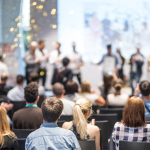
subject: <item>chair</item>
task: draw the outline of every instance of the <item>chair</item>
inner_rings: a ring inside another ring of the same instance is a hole
[[[150,148],[150,143],[146,142],[134,142],[120,141],[119,144],[119,150],[149,150]]]
[[[124,106],[112,106],[108,105],[108,108],[114,108],[114,109],[118,108],[122,108],[123,110]]]
[[[73,116],[71,115],[61,115],[60,119],[57,121],[72,121],[73,120]]]
[[[150,117],[145,117],[145,121],[150,121]]]
[[[96,114],[90,117],[93,119],[95,119],[95,121],[109,120],[108,121],[108,126],[109,136],[110,136],[113,130],[114,126],[114,124],[118,121],[118,117],[117,114],[97,114],[96,116]]]
[[[121,121],[122,120],[122,116],[123,108],[115,108],[117,109],[111,108],[101,108],[100,110],[100,114],[115,114],[115,112],[118,116],[118,121]]]
[[[28,129],[12,129],[13,133],[14,132],[18,139],[19,138],[27,138],[27,136],[32,132],[36,130]]]
[[[63,119],[62,121],[58,121],[57,124],[59,127],[63,127],[62,126],[65,121]]]
[[[26,138],[21,138],[23,139],[18,139],[18,143],[19,143],[20,150],[25,150],[25,146]]]
[[[39,108],[40,107],[41,108],[42,103],[45,99],[45,95],[41,95],[37,104]]]
[[[10,114],[9,112],[10,115],[11,120],[12,118],[14,113],[20,109],[24,108],[26,104],[26,101],[10,101],[10,103],[11,103],[15,106],[10,110]]]
[[[92,110],[94,111],[94,114],[97,114],[97,110],[99,109],[99,106],[95,105],[97,106],[92,106]]]
[[[8,103],[8,99],[6,95],[0,95],[0,103],[4,102],[7,103]]]
[[[108,126],[108,121],[106,120],[104,121],[96,121],[95,124],[97,126],[101,129],[101,137],[103,138],[99,139],[102,141],[103,149],[104,150],[104,149],[108,149],[108,141],[109,137]]]
[[[91,140],[87,141],[78,140],[79,144],[81,148],[81,150],[96,150],[95,145],[95,140]]]
[[[150,121],[146,121],[145,120],[146,124],[150,124]]]

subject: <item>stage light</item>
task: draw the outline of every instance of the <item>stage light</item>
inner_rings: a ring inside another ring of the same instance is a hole
[[[57,25],[52,25],[52,29],[53,27],[54,29],[57,28]]]
[[[0,51],[2,51],[2,48],[0,48]]]
[[[32,28],[32,27],[30,27],[29,29],[31,32]]]
[[[14,38],[14,42],[17,42],[18,40],[18,38]]]
[[[14,28],[10,28],[10,31],[13,32],[14,30]]]
[[[19,27],[21,24],[22,23],[18,23],[17,26]]]
[[[18,18],[16,18],[15,20],[17,23],[18,19]]]
[[[45,2],[45,0],[41,0],[41,2]]]
[[[17,7],[13,7],[13,10],[17,9],[15,8]]]
[[[48,15],[46,11],[44,11],[43,14],[43,16],[47,16]]]
[[[37,25],[33,25],[33,28],[36,29],[37,29],[38,26]]]
[[[52,9],[51,14],[54,15],[56,14],[56,9]]]
[[[22,34],[18,34],[15,36],[20,37],[22,36]]]
[[[22,48],[23,46],[23,44],[19,44],[19,47]]]
[[[39,9],[43,9],[43,5],[39,5]]]
[[[6,54],[3,54],[3,58],[6,58]]]
[[[14,47],[18,47],[18,43],[16,43],[15,42]]]
[[[34,23],[35,21],[35,19],[33,19],[32,18],[31,23]]]
[[[33,6],[37,5],[37,2],[33,2],[32,5],[35,5]]]

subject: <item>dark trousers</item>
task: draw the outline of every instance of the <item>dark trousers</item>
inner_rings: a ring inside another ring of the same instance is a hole
[[[76,76],[80,85],[81,85],[81,73],[77,74],[73,74],[73,76]]]
[[[123,69],[122,68],[118,70],[118,78],[124,79],[123,78]]]
[[[29,80],[30,74],[31,73],[26,71],[26,80],[28,85],[30,82],[30,78]]]
[[[46,79],[47,71],[44,67],[43,69],[40,69],[39,72],[39,78],[42,79],[42,85],[45,86]]]

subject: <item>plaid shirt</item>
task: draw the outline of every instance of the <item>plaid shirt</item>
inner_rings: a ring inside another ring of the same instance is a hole
[[[150,124],[148,124],[142,127],[138,127],[134,128],[132,127],[128,127],[124,125],[119,122],[117,122],[114,127],[113,133],[112,134],[112,138],[115,143],[116,147],[116,150],[119,150],[119,141],[128,141],[143,142],[150,142]]]

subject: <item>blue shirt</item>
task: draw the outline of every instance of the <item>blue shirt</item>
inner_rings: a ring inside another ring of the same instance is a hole
[[[150,111],[150,101],[145,101],[143,100],[144,104],[149,108]],[[150,116],[150,115],[149,111],[145,108],[145,116],[148,117]]]
[[[43,123],[40,128],[33,132],[27,137],[25,147],[26,150],[81,150],[81,149],[77,140],[75,136],[72,131],[61,128],[56,125],[58,124],[52,123]]]

